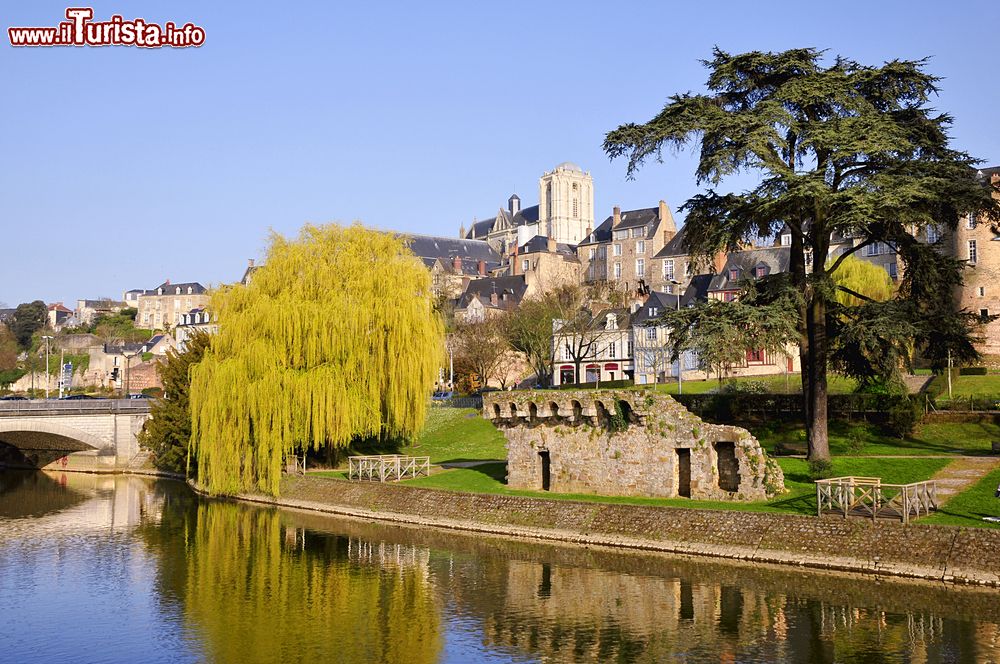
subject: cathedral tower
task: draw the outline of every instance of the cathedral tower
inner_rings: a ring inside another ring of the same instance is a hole
[[[592,176],[571,162],[563,162],[550,172],[545,173],[539,180],[539,234],[552,238],[557,242],[575,245],[584,240],[589,229],[594,229],[594,197]]]

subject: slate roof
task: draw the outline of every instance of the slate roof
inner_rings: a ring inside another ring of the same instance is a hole
[[[496,227],[514,228],[539,222],[539,206],[535,205],[520,210],[512,216],[508,209],[501,208],[496,216],[474,223],[466,234],[466,239],[474,239],[485,238]]]
[[[652,207],[625,211],[621,212],[621,223],[613,229],[613,215],[609,216],[592,231],[591,235],[581,242],[579,246],[586,246],[610,241],[612,237],[612,230],[628,229],[656,223],[659,217],[659,207]],[[652,229],[646,237],[651,237]]]
[[[702,302],[708,300],[708,293],[713,280],[720,275],[704,274],[693,276],[681,299],[681,307],[688,307],[698,302]]]
[[[101,299],[97,300],[83,300],[83,306],[90,308],[105,308],[118,307],[125,308],[126,304],[124,302],[107,299]]]
[[[709,291],[730,290],[740,289],[742,281],[756,278],[756,267],[763,267],[766,275],[788,272],[790,261],[790,247],[768,247],[729,253],[724,269],[721,274],[714,275],[709,287]],[[737,272],[734,279],[730,274],[734,268]]]
[[[632,324],[635,326],[643,326],[660,318],[664,312],[676,310],[677,306],[678,295],[655,291],[652,291],[647,300],[632,316]],[[656,315],[650,315],[650,308],[656,308]],[[683,306],[683,297],[681,300]]]
[[[1000,166],[991,167],[978,169],[978,171],[982,173],[987,178],[995,175],[1000,177]]]
[[[16,308],[2,308],[0,311],[0,321],[5,321],[13,318],[16,311]]]
[[[540,253],[548,253],[548,238],[541,235],[537,235],[519,247],[519,254]],[[575,246],[563,243],[556,243],[556,253],[576,257]]]
[[[412,253],[423,260],[430,267],[436,259],[452,259],[456,256],[476,262],[482,260],[496,263],[500,263],[500,257],[494,249],[484,240],[477,240],[453,238],[415,234],[404,234],[403,237]]]
[[[523,298],[527,289],[527,285],[523,275],[515,276],[487,277],[470,281],[465,291],[458,300],[457,309],[467,308],[472,299],[478,297],[485,305],[490,306],[492,293],[496,292],[498,299],[498,308],[510,308],[519,304]]]
[[[181,294],[186,294],[189,287],[193,290],[191,294],[201,294],[205,293],[207,289],[198,282],[173,283],[166,281],[151,291],[146,291],[146,295],[157,294],[162,287],[164,295],[173,294],[179,286]]]
[[[669,240],[653,258],[660,258],[682,256],[686,256],[690,254],[684,246],[684,240],[686,233],[686,227],[682,226],[670,241]]]

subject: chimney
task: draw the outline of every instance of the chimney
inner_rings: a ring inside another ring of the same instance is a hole
[[[456,255],[453,259],[452,265],[455,271],[461,272],[462,268],[462,260],[460,256]]]
[[[715,254],[712,261],[712,265],[715,274],[721,274],[724,270],[727,259],[727,255],[724,251],[720,251]]]
[[[249,258],[251,259],[248,259],[248,267],[254,267],[255,260],[253,258]]]
[[[165,285],[170,285],[170,280],[169,278],[165,280]]]
[[[498,296],[495,290],[491,293],[490,300],[491,305],[495,307],[498,306]]]
[[[613,212],[612,227],[614,228],[620,225],[621,221],[621,211],[619,206],[613,206]]]
[[[660,226],[662,230],[671,232],[670,238],[671,237],[676,234],[677,230],[676,224],[668,205],[663,199],[658,202],[658,211]]]
[[[486,262],[483,260],[479,260],[477,265],[478,269],[478,273],[481,277],[486,275]]]
[[[547,251],[550,253],[555,253],[557,249],[557,243],[555,238],[549,237],[547,239]]]

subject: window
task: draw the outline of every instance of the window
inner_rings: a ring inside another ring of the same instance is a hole
[[[636,273],[637,277],[641,278],[645,276],[644,267],[645,267],[645,263],[644,259],[636,259]]]
[[[674,265],[674,260],[670,259],[664,261],[664,268],[663,270],[665,280],[674,280],[675,276]]]
[[[575,219],[579,217],[579,190],[578,186],[575,182],[572,186],[572,215]]]
[[[760,265],[755,268],[755,276],[758,278],[762,278],[766,276],[767,270],[766,266]]]
[[[673,292],[673,286],[672,284],[668,284],[665,288],[665,292],[668,294],[672,294]]]
[[[522,262],[522,272],[527,272],[529,269],[529,259],[523,259]]]
[[[598,258],[603,261],[606,257],[606,246],[602,246],[598,248]]]
[[[975,229],[977,225],[977,221],[975,215],[970,213],[967,218],[967,228],[971,230],[971,229]]]
[[[685,265],[685,276],[688,277],[692,276],[693,270],[692,264],[690,262],[686,262]]]
[[[630,339],[625,343],[627,344],[625,357],[631,357],[633,354],[633,345],[631,339]]]
[[[781,246],[791,246],[791,234],[782,234],[780,237],[780,242]]]
[[[594,248],[590,248],[588,252],[588,259],[590,260],[594,260],[596,255],[596,249]]]
[[[893,262],[893,263],[886,264],[886,269],[888,273],[891,278],[896,279],[898,275],[897,263]]]
[[[616,262],[614,265],[614,279],[620,279],[622,275],[622,267],[620,262]]]
[[[749,364],[763,364],[765,361],[765,355],[764,350],[748,350],[746,354],[747,362]]]
[[[804,259],[806,267],[807,266],[811,266],[813,261],[813,255],[811,251],[805,253]]]
[[[646,340],[651,341],[657,341],[657,328],[653,327],[646,327]]]
[[[614,231],[613,236],[613,240],[621,240],[629,238],[629,232],[626,228],[626,230],[618,230]]]
[[[931,225],[926,228],[926,239],[929,244],[934,244],[939,240],[940,236],[940,232],[939,228],[935,225]]]
[[[613,255],[617,257],[622,255],[622,245],[620,244],[614,244],[613,247]]]
[[[637,254],[641,254],[645,253],[645,244],[644,240],[641,240],[636,243],[636,252]]]
[[[982,322],[987,323],[990,315],[988,309],[981,309],[980,311],[980,315]]]
[[[739,277],[739,269],[737,268],[731,268],[729,271],[729,279],[734,281],[738,279]]]
[[[656,307],[649,307],[648,310],[648,316],[652,318],[655,318],[658,314],[658,308]]]
[[[616,357],[616,346],[615,342],[610,342],[607,349],[607,355],[610,359]]]
[[[968,240],[968,261],[971,263],[977,263],[977,245],[976,240]]]
[[[985,288],[983,287],[979,287],[978,292],[979,290],[979,295],[980,297],[984,297],[985,295]]]
[[[733,291],[725,291],[723,299],[726,302],[733,302],[736,298],[736,293]]]
[[[632,237],[635,238],[643,237],[645,234],[645,229],[641,227],[632,229]]]

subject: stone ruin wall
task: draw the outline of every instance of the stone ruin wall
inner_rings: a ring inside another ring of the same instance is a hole
[[[775,462],[767,458],[758,441],[744,428],[706,423],[668,396],[635,391],[530,391],[487,393],[484,402],[483,417],[490,420],[506,435],[508,452],[507,481],[511,488],[568,493],[588,493],[613,496],[672,497],[684,495],[687,484],[692,499],[753,501],[766,499],[784,491],[783,474]],[[690,478],[687,483],[684,476],[685,457],[689,458]]]

